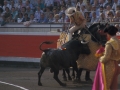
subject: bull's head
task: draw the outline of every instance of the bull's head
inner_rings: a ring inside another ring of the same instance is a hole
[[[70,51],[68,52],[73,52],[77,54],[90,54],[90,50],[87,43],[83,43],[85,44],[81,43],[81,41],[79,40],[71,40],[69,41],[61,46],[63,47],[61,48],[66,48],[64,49]]]

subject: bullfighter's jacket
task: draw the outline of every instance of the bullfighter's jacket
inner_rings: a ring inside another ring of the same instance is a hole
[[[110,60],[114,60],[119,61],[120,59],[120,43],[119,39],[115,36],[114,37],[110,37],[112,38],[108,41],[107,42],[105,47],[105,51],[103,56],[100,58],[100,62],[105,63]]]

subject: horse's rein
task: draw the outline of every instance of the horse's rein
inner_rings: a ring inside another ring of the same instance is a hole
[[[96,40],[100,45],[100,43],[96,37],[95,39],[95,36],[87,29],[86,29],[95,40],[96,38]],[[83,35],[85,33],[84,31]]]

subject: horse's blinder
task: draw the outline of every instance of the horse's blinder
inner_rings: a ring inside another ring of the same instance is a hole
[[[107,36],[105,32],[104,34],[104,29],[106,28],[107,24],[105,25],[102,24],[100,27],[100,25],[96,27],[98,27],[97,33],[99,33],[100,37],[100,44],[104,45],[107,41]],[[104,38],[103,39],[103,37],[104,37]]]

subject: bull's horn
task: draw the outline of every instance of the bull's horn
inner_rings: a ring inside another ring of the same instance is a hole
[[[90,41],[81,41],[82,44],[86,44]]]

